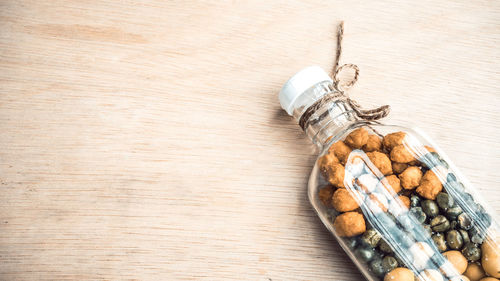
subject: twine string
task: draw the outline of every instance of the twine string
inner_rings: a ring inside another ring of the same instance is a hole
[[[336,54],[334,64],[330,75],[333,81],[333,84],[330,92],[317,101],[306,110],[299,120],[299,124],[304,131],[310,118],[317,110],[327,103],[333,100],[347,102],[359,118],[368,121],[374,121],[386,117],[390,111],[390,105],[385,105],[372,109],[367,110],[362,108],[362,106],[356,101],[350,98],[346,91],[356,84],[359,77],[359,67],[354,64],[344,64],[339,66],[342,53],[342,44],[344,29],[344,22],[342,21],[339,25],[337,33],[337,43]],[[354,75],[350,81],[342,83],[340,76],[342,72],[349,69],[354,70]]]

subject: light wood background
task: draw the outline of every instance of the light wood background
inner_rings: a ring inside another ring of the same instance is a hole
[[[351,93],[366,107],[390,103],[393,112],[385,122],[418,125],[438,142],[498,213],[500,209],[500,127],[499,123],[500,89],[500,2],[494,1],[269,1],[2,1],[0,7],[0,280],[123,279],[156,280],[357,280],[363,279],[313,213],[306,196],[306,183],[316,154],[296,123],[280,109],[277,94],[283,82],[302,67],[317,64],[329,69],[333,60],[336,27],[340,20],[346,20],[344,63],[357,63],[361,69],[361,79]]]

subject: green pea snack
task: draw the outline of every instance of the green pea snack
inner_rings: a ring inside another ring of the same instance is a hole
[[[321,151],[311,173],[308,186],[308,195],[311,203],[324,225],[334,236],[367,280],[423,280],[427,281],[452,280],[479,280],[483,278],[500,279],[500,229],[496,216],[443,152],[427,137],[420,130],[391,125],[385,125],[373,120],[380,119],[376,112],[361,110],[358,105],[344,94],[327,74],[320,67],[309,67],[296,74],[284,86],[279,96],[283,109],[297,120],[306,134]]]

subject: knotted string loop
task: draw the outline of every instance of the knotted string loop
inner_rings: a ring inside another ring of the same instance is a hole
[[[374,121],[386,117],[390,111],[390,105],[384,105],[374,109],[367,110],[362,108],[357,101],[350,98],[346,91],[353,86],[358,81],[359,75],[359,67],[354,64],[344,64],[340,66],[339,65],[342,53],[342,44],[344,29],[344,24],[342,20],[339,26],[337,33],[337,45],[335,61],[330,75],[333,81],[333,84],[330,92],[326,94],[307,109],[301,117],[299,121],[299,124],[304,131],[307,126],[308,120],[317,110],[327,103],[334,100],[348,103],[359,118],[368,121]],[[354,74],[350,81],[343,83],[341,82],[340,77],[342,72],[348,70],[348,69],[353,70]]]

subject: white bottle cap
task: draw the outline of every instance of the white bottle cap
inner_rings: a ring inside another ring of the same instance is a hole
[[[300,71],[290,78],[284,85],[281,90],[279,94],[279,98],[281,106],[289,115],[293,115],[293,107],[294,103],[299,96],[307,90],[318,83],[332,80],[328,75],[321,67],[317,66],[310,66]]]

